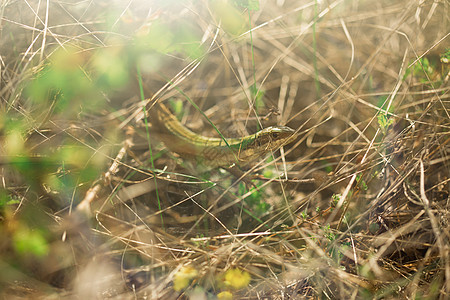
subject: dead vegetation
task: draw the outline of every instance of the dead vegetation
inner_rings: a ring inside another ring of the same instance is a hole
[[[209,1],[133,1],[109,2],[3,1],[0,8],[1,23],[0,58],[1,73],[0,148],[1,205],[0,288],[3,298],[226,299],[448,299],[450,291],[449,205],[449,58],[450,6],[448,1],[259,1]],[[245,181],[228,172],[171,154],[144,129],[144,105],[151,110],[151,102],[143,99],[165,101],[192,131],[211,136],[216,132],[190,102],[194,102],[224,136],[240,136],[274,124],[286,124],[300,133],[298,140],[245,169]]]

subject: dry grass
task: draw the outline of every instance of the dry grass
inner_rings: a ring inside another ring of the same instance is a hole
[[[0,55],[1,80],[0,130],[1,224],[0,290],[4,299],[36,298],[213,299],[231,293],[235,299],[448,299],[450,294],[449,101],[449,64],[441,57],[450,41],[450,3],[446,1],[261,1],[259,10],[250,10],[221,1],[98,1],[3,1],[0,7],[1,24]],[[151,103],[142,99],[167,101],[187,125],[199,134],[214,135],[215,131],[189,102],[193,100],[225,136],[240,136],[274,124],[286,124],[300,132],[298,140],[245,169],[247,181],[258,173],[255,190],[227,172],[187,160],[168,151],[141,128],[143,103],[151,110]]]

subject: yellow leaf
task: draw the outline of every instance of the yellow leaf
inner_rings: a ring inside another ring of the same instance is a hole
[[[234,289],[240,289],[246,287],[250,282],[251,278],[249,273],[236,268],[228,270],[225,274],[225,284],[230,287]]]
[[[218,299],[223,300],[232,300],[233,298],[232,293],[228,291],[223,291],[225,292],[220,292],[217,296]]]
[[[174,289],[177,291],[184,289],[188,286],[192,279],[194,279],[198,274],[197,270],[195,269],[191,266],[186,266],[184,267],[183,267],[175,274],[173,282],[174,284]]]

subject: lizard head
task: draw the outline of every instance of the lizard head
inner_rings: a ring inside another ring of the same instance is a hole
[[[276,150],[282,146],[292,142],[296,139],[297,135],[294,130],[289,127],[285,126],[272,126],[264,129],[255,134],[254,145],[267,151],[272,151]]]

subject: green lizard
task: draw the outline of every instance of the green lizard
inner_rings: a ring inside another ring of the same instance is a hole
[[[234,164],[243,165],[247,164],[259,158],[263,158],[267,154],[278,149],[282,146],[291,142],[296,139],[297,135],[294,130],[286,126],[274,126],[263,129],[254,134],[238,138],[215,138],[202,136],[193,132],[180,123],[164,104],[158,103],[148,110],[148,119],[152,127],[151,134],[155,134],[166,146],[171,151],[177,153],[183,157],[194,159],[210,166],[230,166]]]

